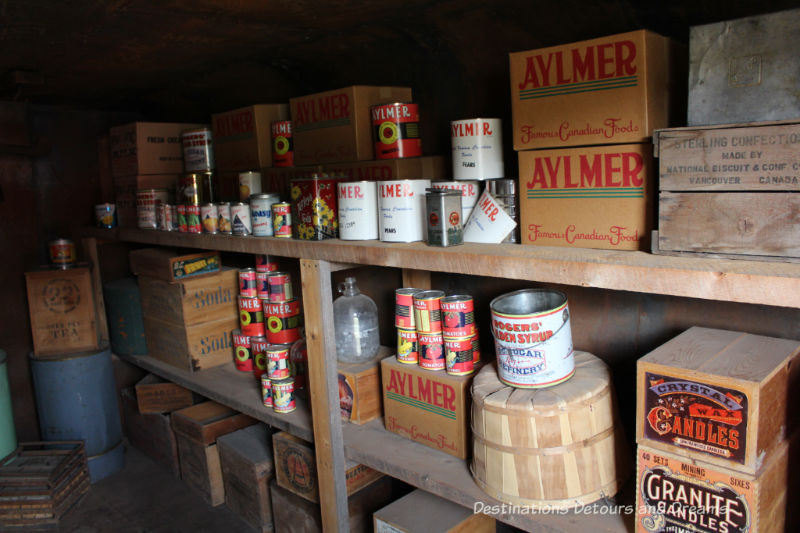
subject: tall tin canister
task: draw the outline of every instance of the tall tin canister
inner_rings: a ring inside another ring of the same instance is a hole
[[[184,169],[188,172],[204,172],[214,170],[215,168],[212,132],[210,128],[205,127],[187,130],[182,133],[182,138],[184,161]]]
[[[500,118],[476,118],[472,119],[451,121],[451,137],[453,176],[454,180],[484,180],[504,177],[504,166],[502,146],[502,127]]]
[[[11,397],[6,363],[7,357],[6,352],[0,348],[0,461],[17,448],[17,442],[11,402]]]
[[[91,482],[94,483],[120,470],[124,462],[124,450],[119,410],[114,379],[110,349],[106,348],[99,351],[82,352],[42,358],[30,354],[30,364],[35,392],[41,434],[44,440],[84,440]]]
[[[341,240],[377,240],[379,235],[378,228],[378,214],[377,183],[373,181],[359,181],[355,182],[338,182],[338,200],[339,234]]]
[[[425,193],[430,184],[430,180],[424,179],[408,179],[404,180],[378,181],[379,221],[380,240],[387,242],[411,242],[420,241],[426,239],[425,202]]]

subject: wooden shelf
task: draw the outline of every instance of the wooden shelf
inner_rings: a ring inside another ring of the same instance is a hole
[[[116,355],[121,359],[180,385],[219,403],[246,414],[260,421],[290,433],[309,442],[313,441],[312,421],[307,401],[301,396],[297,398],[297,408],[294,412],[285,414],[277,413],[262,404],[260,387],[252,373],[245,373],[236,370],[232,363],[196,372],[189,372],[167,364],[148,356]]]
[[[800,303],[800,263],[791,263],[667,256],[638,252],[531,246],[508,244],[490,245],[469,243],[447,248],[432,247],[422,243],[386,243],[378,241],[306,241],[268,237],[241,237],[226,235],[191,234],[124,228],[113,230],[87,230],[86,235],[94,238],[126,241],[163,246],[193,248],[255,254],[260,253],[338,263],[372,265],[503,278],[646,293],[796,308]]]
[[[479,502],[486,506],[495,506],[502,511],[501,502],[495,500],[482,491],[473,480],[466,462],[450,455],[415,442],[385,430],[382,420],[378,419],[361,426],[343,422],[343,433],[346,457],[371,467],[393,477],[471,509]],[[560,513],[527,513],[518,511],[491,515],[496,519],[527,531],[544,531],[556,533],[584,533],[589,531],[600,533],[623,533],[633,529],[633,515],[622,513],[588,513],[572,511]],[[609,502],[599,501],[597,505],[615,505]],[[506,509],[512,511],[507,504]]]

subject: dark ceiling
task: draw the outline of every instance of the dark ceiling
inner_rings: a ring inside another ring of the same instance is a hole
[[[438,99],[456,98],[467,113],[483,113],[488,102],[508,94],[508,53],[643,28],[650,29],[687,43],[689,26],[795,7],[799,1],[686,0],[658,1],[612,0],[498,1],[486,0],[321,1],[305,0],[114,0],[102,1],[0,0],[0,99],[138,112],[146,116],[183,119],[253,103],[286,101],[291,96],[354,84],[411,85],[417,93]]]

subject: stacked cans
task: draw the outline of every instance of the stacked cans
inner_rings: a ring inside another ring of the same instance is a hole
[[[406,364],[416,364],[427,370],[446,370],[449,375],[471,375],[480,359],[478,335],[474,314],[474,305],[472,297],[464,295],[446,296],[443,291],[433,290],[421,290],[413,288],[401,288],[396,291],[396,326],[398,330],[398,342],[397,361]]]

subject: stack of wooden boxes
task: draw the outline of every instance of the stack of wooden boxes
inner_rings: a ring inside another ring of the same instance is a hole
[[[800,370],[797,364],[800,342],[730,331],[693,327],[640,359],[637,374],[637,440],[638,444],[637,531],[653,533],[676,531],[742,531],[783,532],[788,498],[789,449],[795,442],[796,416]]]

